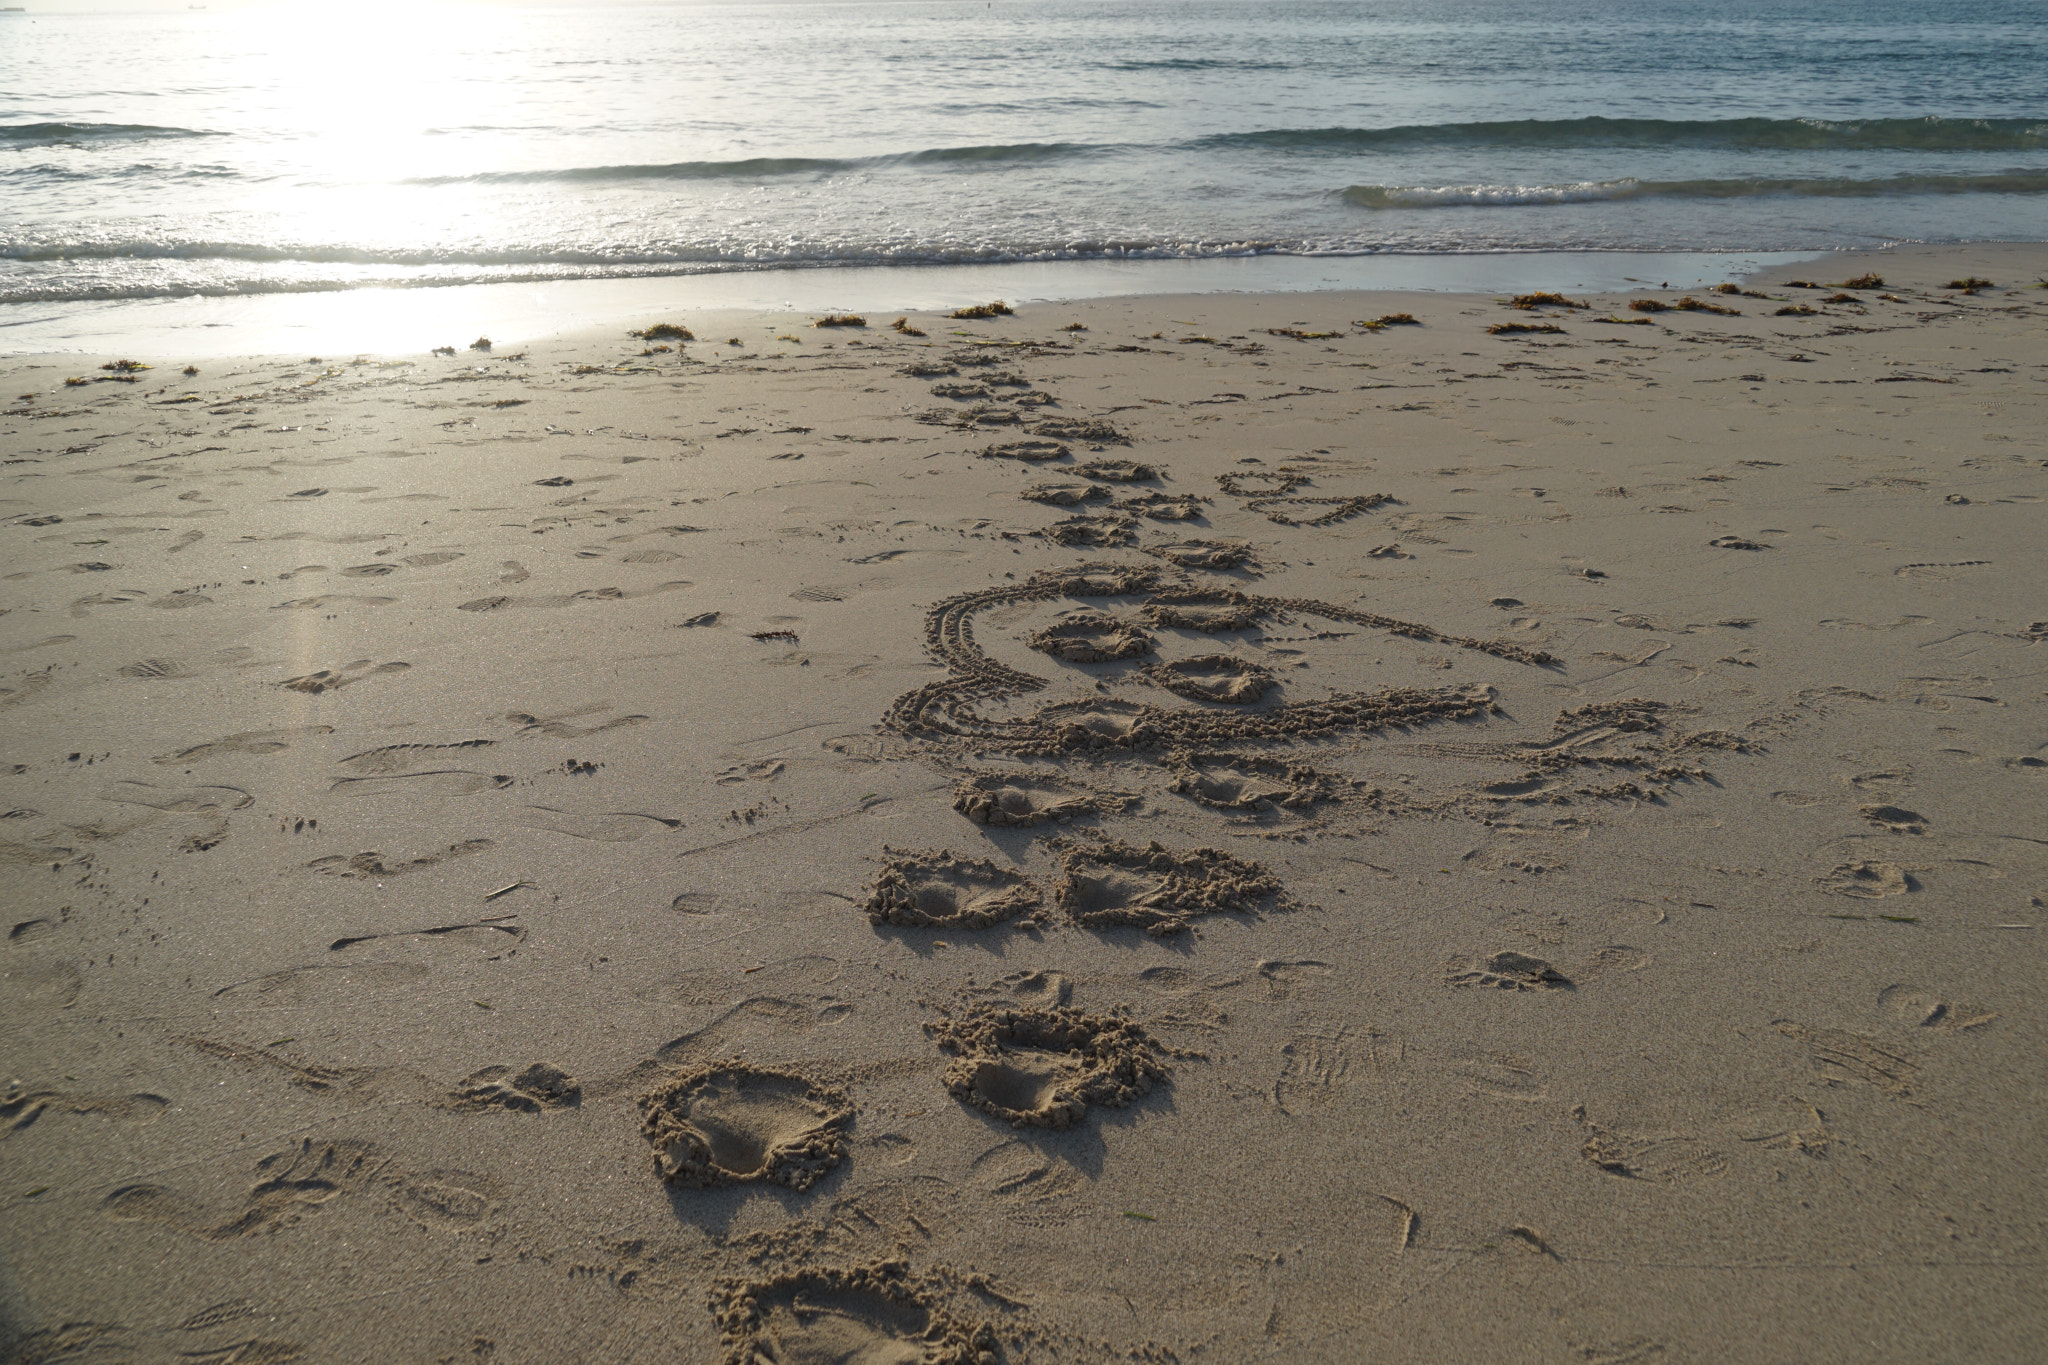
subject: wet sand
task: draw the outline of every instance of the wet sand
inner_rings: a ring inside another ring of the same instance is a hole
[[[0,1360],[147,1361],[2022,1360],[2042,1330],[2041,925],[2048,884],[2045,248],[1904,249],[1773,273],[1729,293],[1650,290],[1519,309],[1491,296],[1372,293],[1112,299],[827,328],[792,314],[671,315],[694,340],[586,335],[428,353],[220,361],[159,354],[4,361],[0,750],[6,1246]]]

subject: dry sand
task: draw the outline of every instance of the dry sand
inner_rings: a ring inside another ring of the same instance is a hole
[[[1699,296],[1738,315],[1376,294],[1102,300],[987,320],[820,330],[791,315],[682,317],[698,340],[663,352],[614,334],[443,356],[185,363],[164,355],[8,362],[0,638],[5,880],[2,1361],[73,1361],[2017,1361],[2043,1331],[2042,921],[2048,889],[2048,537],[2047,250],[1907,250],[1813,267],[1824,284],[1876,269],[1887,286]]]

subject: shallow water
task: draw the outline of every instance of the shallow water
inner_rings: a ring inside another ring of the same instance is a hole
[[[1535,5],[1466,0],[1275,4],[881,3],[599,7],[291,5],[271,9],[0,17],[0,324],[100,301],[818,267],[1141,261],[1527,251],[1803,251],[1917,240],[2042,239],[2048,221],[2048,0],[1716,6],[1581,0]]]

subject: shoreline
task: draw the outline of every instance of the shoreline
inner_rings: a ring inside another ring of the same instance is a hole
[[[0,523],[10,570],[0,589],[0,881],[12,910],[0,956],[10,1247],[0,1288],[0,1356],[715,1364],[740,1359],[1495,1361],[1723,1359],[1748,1339],[1813,1364],[2022,1359],[2042,1335],[2048,1146],[2028,1083],[2046,1049],[2048,702],[2041,675],[2048,436],[2048,245],[1867,252],[1761,269],[1733,294],[1628,287],[1520,310],[1490,292],[1224,293],[1085,298],[977,322],[895,307],[838,330],[782,310],[686,310],[644,298],[624,317],[479,353],[447,315],[390,359],[315,343],[266,360],[120,347],[0,360]],[[696,331],[682,349],[625,335],[664,320]]]
[[[1537,291],[1600,293],[1668,286],[1695,290],[1722,281],[1789,279],[1820,262],[1855,273],[1864,263],[1954,255],[2001,266],[2031,260],[2047,248],[2035,243],[1984,243],[1810,252],[1519,252],[1326,258],[1258,257],[1217,260],[831,268],[396,289],[343,290],[246,296],[0,306],[0,359],[150,351],[199,358],[293,354],[302,351],[396,355],[468,340],[435,332],[470,331],[512,346],[605,331],[674,312],[739,314],[940,311],[999,297],[1024,305],[1185,296],[1386,293],[1495,295]]]
[[[1693,287],[1828,257],[1824,252],[1639,252],[1585,251],[1331,257],[1264,256],[1185,260],[832,267],[384,289],[354,289],[223,297],[10,304],[0,308],[0,356],[180,348],[192,356],[279,355],[302,349],[393,354],[416,350],[419,338],[452,317],[499,341],[520,344],[631,323],[644,314],[715,311],[720,313],[938,311],[1001,297],[1014,303],[1063,303],[1097,298],[1349,292],[1512,293],[1536,290],[1595,291],[1627,288],[1631,276]]]

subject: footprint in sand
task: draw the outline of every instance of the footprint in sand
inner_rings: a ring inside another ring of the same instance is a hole
[[[102,801],[139,805],[165,811],[194,812],[244,809],[254,803],[255,796],[237,787],[217,786],[169,787],[134,781],[121,781],[102,787],[97,794]]]
[[[409,670],[413,666],[406,662],[397,661],[378,664],[371,660],[361,659],[343,665],[335,669],[325,669],[303,676],[285,680],[277,685],[287,689],[315,695],[338,690],[372,677],[394,674]]]
[[[969,1362],[998,1360],[999,1343],[987,1323],[956,1320],[939,1310],[936,1293],[913,1281],[903,1260],[891,1259],[849,1269],[809,1268],[754,1282],[722,1281],[714,1289],[713,1308],[728,1360],[757,1362],[840,1362],[879,1365],[918,1365],[922,1362]]]
[[[1349,1084],[1354,1061],[1355,1041],[1349,1028],[1337,1027],[1297,1035],[1281,1048],[1282,1067],[1270,1093],[1275,1106],[1290,1116],[1303,1116],[1336,1102]]]
[[[1446,977],[1446,984],[1459,987],[1478,987],[1515,991],[1558,990],[1571,991],[1575,989],[1573,983],[1546,961],[1512,950],[1503,950],[1477,962],[1463,961],[1453,963]]]
[[[789,1072],[726,1061],[669,1078],[641,1096],[642,1134],[653,1147],[656,1172],[670,1186],[703,1188],[771,1181],[801,1192],[843,1161],[854,1110],[845,1093]]]
[[[1880,861],[1856,861],[1837,865],[1828,874],[1816,879],[1822,889],[1835,894],[1862,899],[1873,899],[1905,894],[1915,889],[1915,881],[1896,864]]]
[[[1186,540],[1143,546],[1144,552],[1164,559],[1180,567],[1219,572],[1246,564],[1253,557],[1253,548],[1249,543],[1200,540]]]
[[[482,1174],[452,1169],[436,1169],[402,1177],[390,1193],[400,1209],[423,1228],[460,1232],[487,1222],[499,1208],[503,1193],[497,1182]]]
[[[165,1097],[151,1093],[109,1094],[28,1089],[16,1081],[0,1092],[0,1137],[5,1137],[27,1128],[47,1116],[89,1116],[135,1125],[143,1125],[156,1121],[171,1104]]]
[[[628,714],[586,725],[574,723],[586,717],[600,714],[611,709],[608,705],[594,705],[548,717],[519,712],[507,713],[505,719],[518,727],[521,735],[542,735],[559,738],[581,738],[615,728],[641,724],[649,720],[649,716],[642,714]]]
[[[429,972],[426,966],[415,963],[354,963],[294,967],[219,988],[211,994],[217,999],[233,996],[277,1006],[297,1006],[354,1000],[367,993],[411,987]]]
[[[1290,905],[1279,882],[1263,866],[1210,849],[1174,851],[1155,842],[1143,849],[1111,840],[1088,843],[1062,842],[1062,875],[1054,893],[1058,904],[1078,923],[1095,929],[1134,924],[1156,938],[1186,932],[1198,916],[1216,913],[1256,914],[1265,904]]]
[[[290,600],[279,604],[272,610],[320,610],[352,605],[371,607],[386,605],[398,601],[397,597],[347,594],[327,594],[301,599]]]
[[[1037,1009],[1050,1009],[1065,1005],[1070,998],[1072,986],[1070,979],[1062,973],[1050,970],[1027,969],[1013,972],[983,986],[969,988],[970,994],[994,998]]]
[[[636,841],[644,836],[681,828],[684,822],[680,819],[628,812],[606,812],[585,814],[538,806],[528,806],[517,818],[522,827],[564,834],[591,841],[615,843]]]
[[[965,929],[987,928],[1014,919],[1022,928],[1036,925],[1031,916],[1042,903],[1042,893],[1034,882],[991,861],[954,858],[948,851],[922,852],[884,849],[887,860],[862,907],[872,924]]]
[[[1026,642],[1028,647],[1069,663],[1101,663],[1137,657],[1154,651],[1155,642],[1151,636],[1115,618],[1092,612],[1083,612],[1035,633]]]
[[[1929,823],[1926,817],[1915,812],[1895,805],[1867,805],[1859,808],[1858,813],[1864,820],[1890,831],[1907,834],[1925,834]]]
[[[390,775],[402,773],[426,763],[443,762],[451,758],[495,745],[496,741],[488,739],[472,739],[438,744],[405,744],[385,746],[360,752],[338,761],[337,766],[359,776]],[[319,727],[324,731],[332,727]]]
[[[727,785],[750,781],[772,781],[786,769],[786,763],[779,759],[762,759],[740,764],[720,770],[715,779],[718,784]]]
[[[474,839],[452,845],[438,852],[411,859],[387,856],[373,850],[351,855],[330,855],[315,859],[306,864],[307,868],[325,875],[356,879],[375,879],[399,876],[433,867],[451,859],[473,855],[494,848],[493,840]]]
[[[11,707],[29,700],[51,685],[53,679],[48,670],[25,675],[19,678],[0,685],[0,708]]]
[[[468,795],[510,787],[514,782],[513,777],[466,770],[443,770],[388,776],[333,779],[328,789],[330,793],[352,797],[447,797]]]
[[[10,957],[0,969],[0,1005],[14,1013],[28,1008],[61,1009],[69,1007],[83,990],[84,978],[72,962]],[[51,851],[39,851],[38,862],[52,862]]]
[[[788,990],[787,996],[754,995],[731,1006],[702,1027],[673,1039],[656,1050],[656,1061],[670,1065],[680,1065],[743,1050],[764,1041],[800,1037],[819,1029],[837,1025],[851,1014],[853,1007],[845,1001]]]
[[[942,1076],[947,1090],[959,1101],[1016,1127],[1069,1128],[1081,1120],[1091,1105],[1121,1107],[1149,1093],[1153,1085],[1170,1079],[1163,1052],[1142,1026],[1120,1014],[1093,1014],[1067,1007],[1021,1008],[978,1003],[958,1018],[945,1018],[925,1026],[942,1051],[955,1055]]]
[[[124,677],[147,681],[174,680],[198,676],[195,672],[177,660],[153,658],[138,661],[117,669],[117,674]]]
[[[506,922],[512,916],[501,916],[491,919],[434,926],[417,929],[347,936],[336,939],[329,944],[329,952],[339,952],[368,944],[402,942],[396,945],[416,949],[429,945],[434,950],[460,956],[480,957],[493,961],[503,960],[515,954],[527,935],[526,928]]]
[[[1816,1071],[1829,1080],[1848,1081],[1868,1085],[1893,1098],[1908,1099],[1917,1085],[1921,1067],[1903,1047],[1842,1029],[1810,1028],[1789,1020],[1777,1020],[1772,1025],[1780,1035],[1803,1044]]]
[[[1279,681],[1276,675],[1264,665],[1222,654],[1212,654],[1149,666],[1141,671],[1141,676],[1176,695],[1192,700],[1248,705],[1256,702]]]
[[[384,1163],[370,1143],[353,1140],[323,1142],[309,1140],[265,1158],[256,1167],[258,1177],[240,1211],[222,1221],[202,1203],[162,1185],[135,1184],[112,1191],[101,1203],[102,1213],[111,1220],[154,1223],[206,1241],[221,1241],[280,1230],[302,1220],[330,1202],[367,1184]]]
[[[1987,1028],[1999,1018],[1998,1013],[1978,1004],[1957,1002],[1924,988],[1908,984],[1898,984],[1886,988],[1879,995],[1879,1009],[1893,1023],[1903,1028],[1953,1032]]]
[[[1607,1174],[1629,1179],[1672,1183],[1724,1174],[1729,1166],[1725,1157],[1701,1140],[1683,1133],[1641,1134],[1607,1128],[1588,1119],[1583,1106],[1573,1108],[1571,1114],[1589,1133],[1581,1148],[1582,1158]]]
[[[953,790],[953,808],[974,823],[994,827],[1028,827],[1050,822],[1064,822],[1087,815],[1119,812],[1137,804],[1139,799],[1129,794],[1088,790],[1051,774],[1015,772],[968,773]]]
[[[985,1199],[999,1202],[1006,1218],[1041,1225],[1057,1225],[1071,1222],[1080,1212],[1076,1205],[1076,1193],[1088,1184],[1085,1174],[1057,1155],[1046,1153],[1029,1141],[1014,1138],[994,1145],[975,1159],[970,1167],[969,1180]]]
[[[459,604],[458,611],[485,612],[518,608],[563,608],[582,604],[620,601],[683,589],[693,585],[688,581],[674,581],[636,592],[628,592],[615,586],[581,590],[571,593],[522,598],[504,595],[494,595]]]
[[[1177,751],[1165,755],[1163,762],[1177,777],[1170,790],[1215,809],[1243,812],[1263,812],[1278,809],[1300,810],[1339,797],[1347,785],[1343,780],[1310,767],[1284,760],[1228,753],[1192,753]]]
[[[515,1073],[511,1067],[501,1065],[486,1067],[463,1079],[445,1106],[464,1112],[480,1112],[497,1109],[536,1114],[544,1110],[578,1106],[581,1101],[582,1089],[577,1079],[554,1065],[538,1061]]]
[[[1156,593],[1141,609],[1148,622],[1162,629],[1177,629],[1213,634],[1249,629],[1261,620],[1266,613],[1240,593],[1224,590],[1179,590]]]

